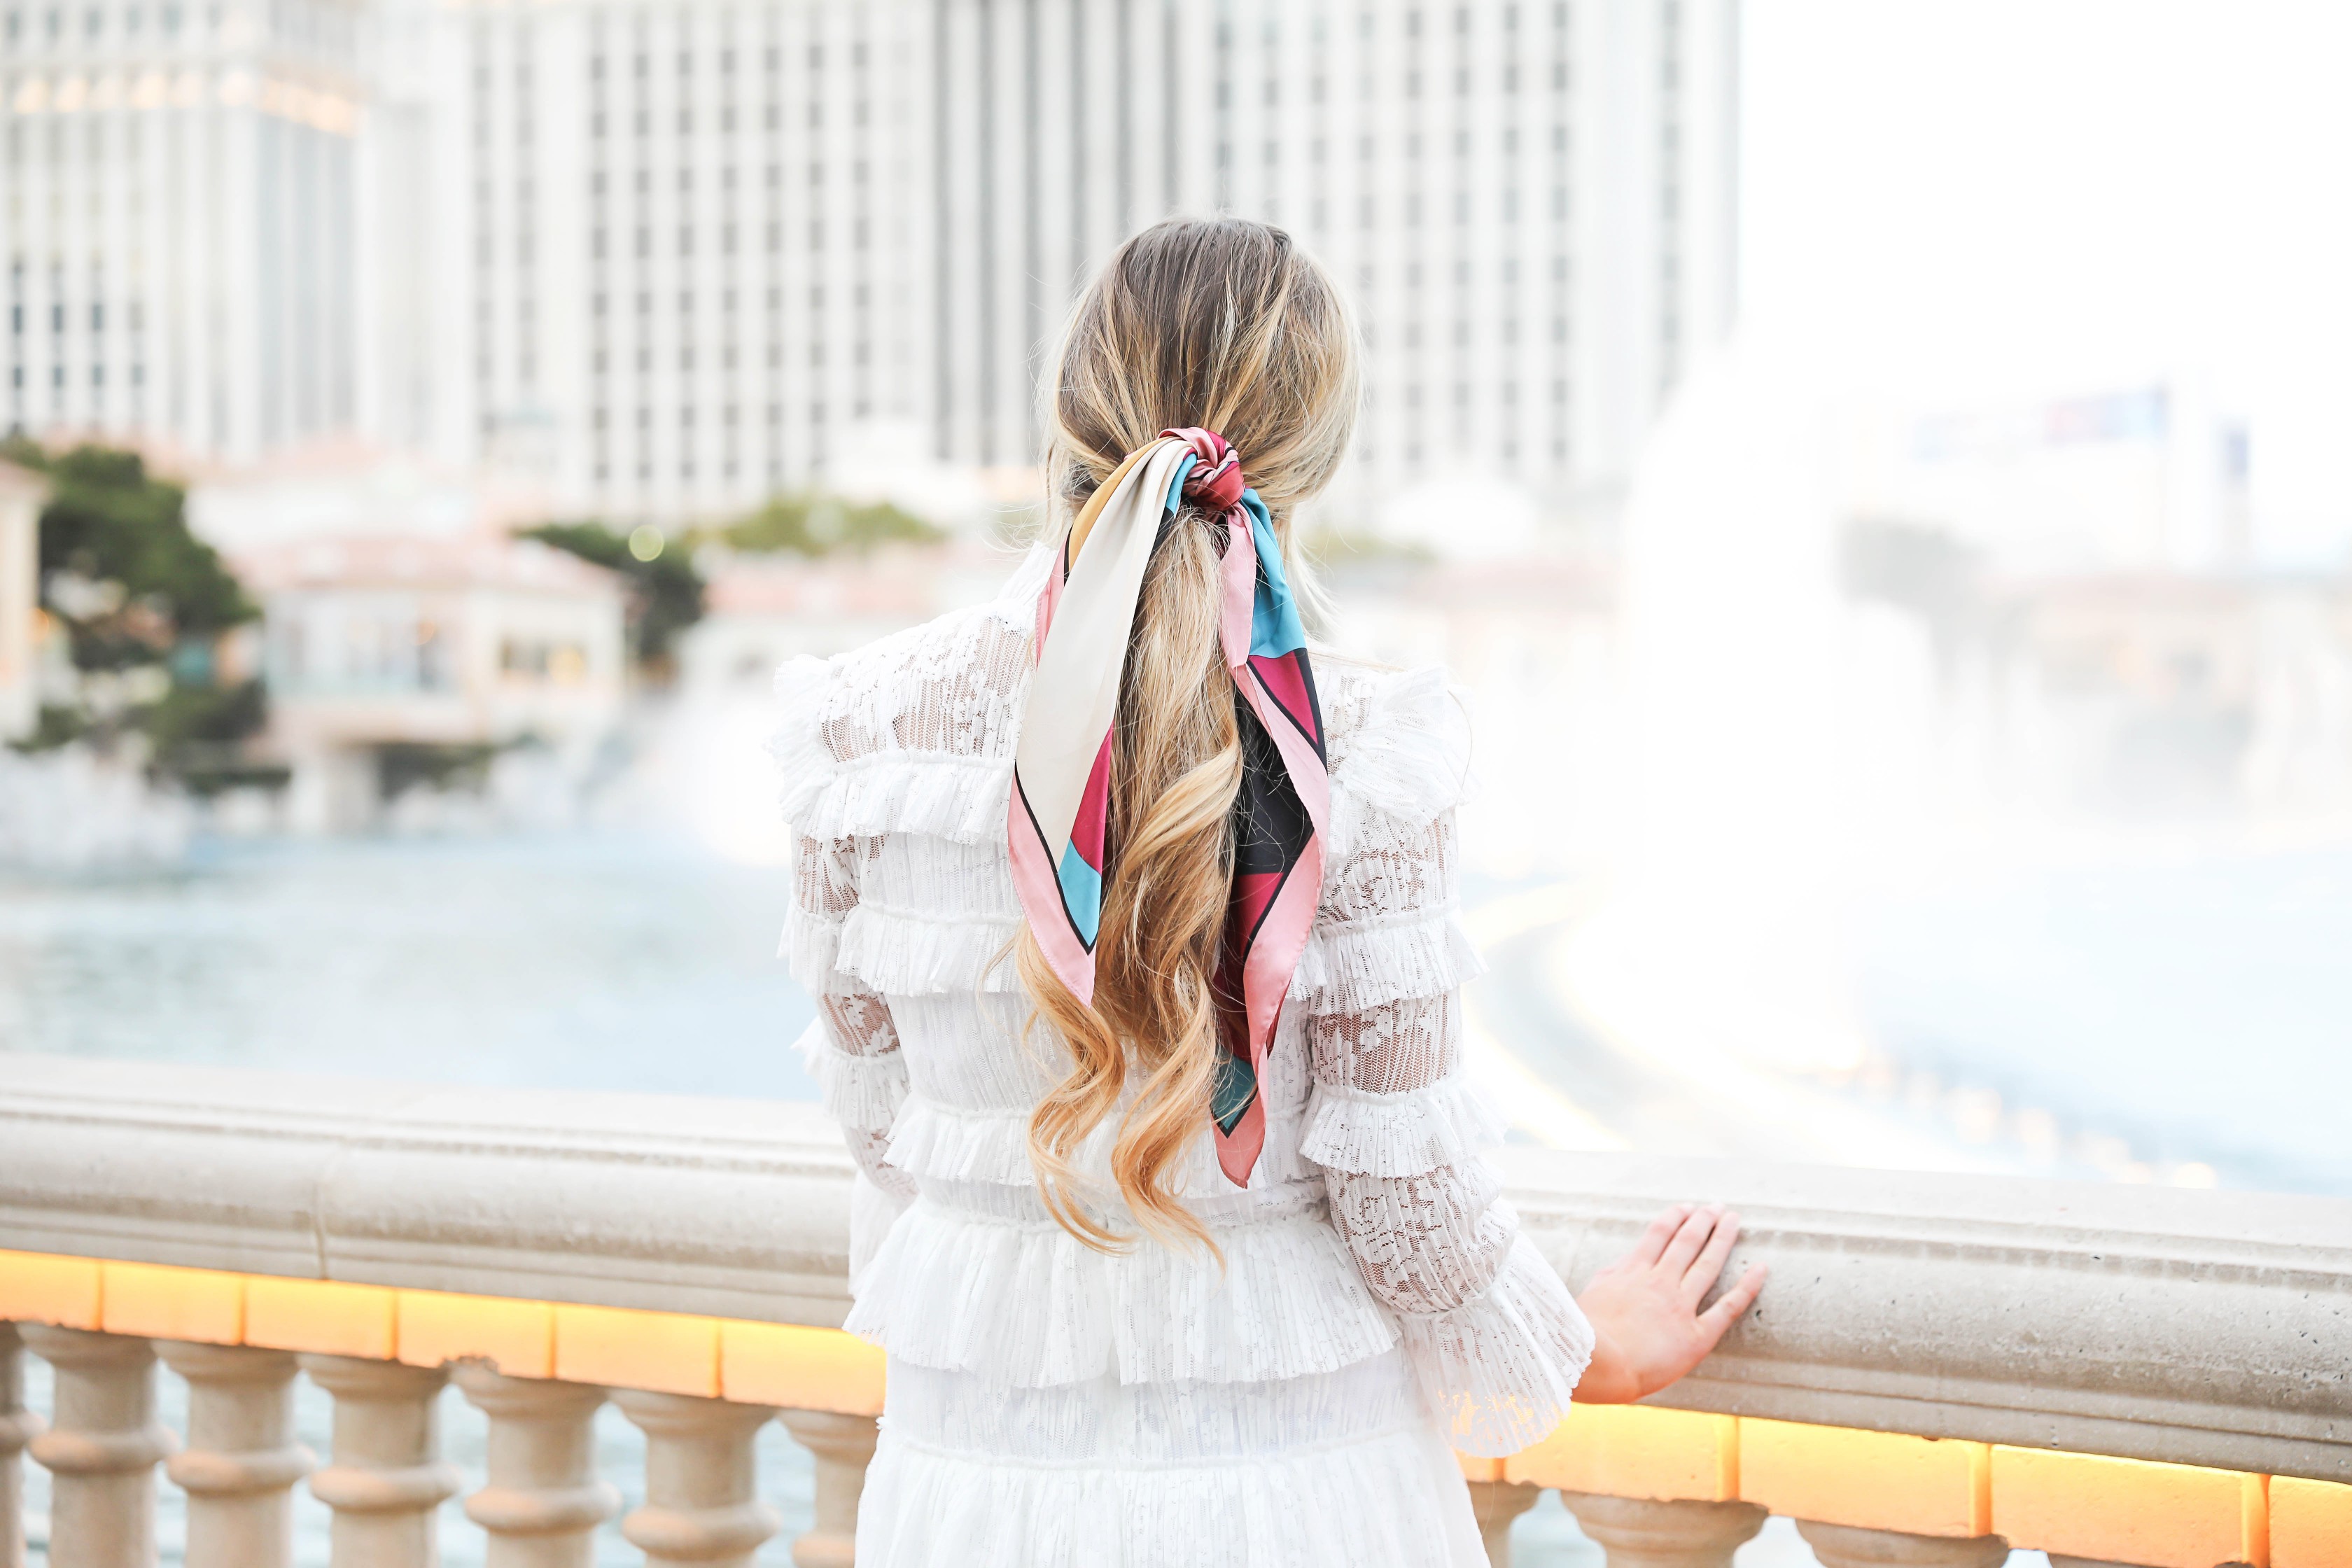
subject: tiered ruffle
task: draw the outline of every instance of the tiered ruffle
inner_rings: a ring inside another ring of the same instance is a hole
[[[1311,932],[1293,980],[1288,1001],[1316,1014],[1358,1012],[1403,998],[1438,996],[1485,973],[1485,966],[1453,910],[1438,910],[1378,924],[1319,925]]]
[[[884,994],[923,995],[971,991],[1012,992],[1020,988],[1011,952],[1020,927],[1017,920],[960,916],[943,918],[862,902],[840,923],[833,966]]]
[[[797,815],[787,815],[808,837],[832,838],[919,831],[961,843],[976,843],[1004,835],[1012,773],[1011,760],[966,758],[930,752],[890,751],[846,763],[831,763],[832,773],[820,788],[807,792]]]
[[[1524,1235],[1517,1237],[1494,1283],[1479,1300],[1439,1316],[1402,1319],[1403,1342],[1425,1395],[1454,1447],[1474,1455],[1498,1457],[1518,1452],[1545,1438],[1568,1414],[1571,1394],[1593,1352],[1594,1332],[1560,1278]]]
[[[1450,1455],[1426,1429],[1216,1463],[1118,1466],[1009,1464],[1000,1457],[948,1453],[898,1439],[887,1427],[864,1486],[856,1552],[860,1568],[962,1568],[968,1564],[1017,1563],[1034,1568],[1483,1568],[1486,1562],[1463,1484]]]
[[[1210,1464],[1313,1447],[1364,1440],[1428,1423],[1425,1406],[1404,1354],[1393,1351],[1336,1371],[1266,1382],[1123,1383],[1112,1378],[1036,1387],[1023,1387],[900,1360],[891,1367],[886,1416],[894,1435],[935,1450],[1045,1465],[1084,1462],[1106,1468],[1150,1464]]]
[[[878,1132],[887,1132],[908,1094],[908,1072],[902,1053],[895,1050],[874,1056],[852,1055],[836,1047],[823,1018],[809,1024],[796,1044],[811,1077],[818,1083],[824,1110],[843,1126]]]
[[[1466,709],[1440,668],[1428,667],[1377,678],[1367,693],[1361,718],[1349,732],[1333,766],[1333,851],[1343,858],[1360,841],[1367,813],[1379,812],[1412,829],[1424,826],[1443,812],[1463,804],[1475,789],[1469,768],[1470,742]]]
[[[803,656],[781,666],[775,679],[778,729],[770,747],[785,784],[780,803],[784,820],[805,837],[825,839],[908,832],[923,833],[961,843],[978,843],[1003,835],[1013,766],[1013,756],[968,756],[936,751],[889,749],[846,760],[837,757],[824,739],[835,669],[834,662]]]
[[[1505,1130],[1501,1117],[1482,1091],[1468,1079],[1457,1072],[1423,1089],[1399,1093],[1370,1093],[1319,1081],[1314,1088],[1301,1142],[1301,1154],[1320,1166],[1363,1175],[1413,1176],[1473,1159],[1481,1146],[1499,1141]]]
[[[833,669],[829,661],[805,656],[788,660],[778,668],[773,679],[773,694],[777,708],[777,726],[767,745],[779,774],[781,816],[788,825],[797,827],[806,819],[813,802],[832,780],[835,763],[822,733],[824,705],[831,688]]]
[[[891,1130],[888,1163],[919,1178],[1027,1187],[1034,1181],[1029,1155],[1029,1111],[954,1107],[918,1093],[907,1099]],[[1296,1181],[1311,1173],[1299,1163],[1299,1117],[1268,1116],[1265,1142],[1251,1180],[1254,1189]],[[1180,1195],[1230,1198],[1236,1191],[1217,1163],[1213,1143],[1204,1135],[1187,1147],[1171,1173],[1171,1186]],[[1120,1128],[1117,1114],[1106,1118],[1075,1152],[1074,1168],[1108,1184],[1111,1156]]]
[[[1222,1383],[1279,1379],[1334,1370],[1379,1354],[1397,1342],[1395,1319],[1369,1294],[1352,1258],[1316,1202],[1285,1203],[1271,1216],[1212,1227],[1223,1261],[1139,1238],[1124,1253],[1108,1254],[1087,1247],[1049,1219],[1002,1217],[941,1204],[927,1194],[894,1223],[863,1279],[846,1328],[883,1345],[894,1357],[1022,1386],[1043,1386],[1114,1375],[1122,1383],[1192,1380]]]

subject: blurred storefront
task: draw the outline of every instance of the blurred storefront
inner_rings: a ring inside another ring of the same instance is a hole
[[[623,594],[613,574],[541,544],[491,537],[441,539],[358,537],[312,540],[255,551],[238,560],[241,574],[265,604],[266,675],[272,700],[270,742],[294,767],[289,811],[295,826],[314,830],[363,825],[403,784],[481,765],[497,749],[532,744],[575,754],[592,748],[619,723],[626,688]]]

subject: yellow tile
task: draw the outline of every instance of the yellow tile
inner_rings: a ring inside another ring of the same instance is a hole
[[[1964,1537],[1990,1532],[1990,1445],[1749,1418],[1740,1419],[1738,1445],[1739,1496],[1777,1514],[1855,1527],[1896,1530],[1914,1534]]]
[[[2269,1482],[2270,1568],[2340,1568],[2352,1562],[2352,1485],[2274,1476]]]
[[[388,1288],[257,1275],[246,1277],[246,1344],[378,1360],[394,1360],[396,1346],[394,1291]]]
[[[100,1328],[102,1294],[100,1266],[93,1259],[0,1250],[0,1321],[27,1321],[92,1330]]]
[[[2245,1539],[2259,1510],[2249,1507],[2248,1487],[2259,1493],[2261,1478],[2187,1466],[1996,1446],[1992,1448],[1992,1529],[2017,1547],[2134,1563],[2151,1568],[2211,1568],[2218,1563],[2261,1561],[2267,1542]]]
[[[483,1358],[507,1375],[542,1378],[554,1375],[554,1308],[544,1302],[428,1291],[397,1291],[397,1345],[400,1361],[430,1368],[461,1358]]]
[[[598,1307],[560,1304],[555,1307],[555,1375],[564,1380],[602,1385],[711,1396],[719,1394],[719,1324],[716,1319]]]
[[[1505,1479],[1579,1491],[1656,1500],[1729,1500],[1738,1495],[1739,1462],[1737,1422],[1735,1417],[1639,1405],[1575,1405],[1567,1420],[1546,1440],[1505,1461]]]
[[[228,1345],[242,1342],[244,1306],[243,1277],[221,1272],[107,1261],[102,1266],[102,1322],[107,1332]]]
[[[883,1404],[885,1356],[881,1349],[839,1330],[723,1320],[719,1324],[719,1384],[723,1397],[740,1403],[862,1415],[879,1415]]]

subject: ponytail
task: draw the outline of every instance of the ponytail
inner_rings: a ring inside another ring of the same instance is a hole
[[[1206,1127],[1219,1046],[1215,985],[1234,868],[1231,814],[1244,775],[1243,739],[1220,641],[1222,521],[1189,504],[1175,512],[1152,548],[1127,648],[1112,745],[1108,828],[1117,851],[1103,894],[1091,1006],[1062,982],[1025,925],[1016,942],[1015,967],[1036,1014],[1068,1051],[1069,1069],[1036,1105],[1029,1127],[1030,1155],[1046,1206],[1061,1225],[1090,1247],[1116,1251],[1129,1240],[1082,1204],[1077,1152],[1124,1104],[1109,1163],[1121,1198],[1139,1226],[1161,1240],[1214,1243],[1171,1184],[1178,1160]],[[1048,474],[1063,527],[1126,457],[1166,430],[1192,426],[1220,431],[1242,457],[1274,523],[1293,581],[1303,575],[1287,541],[1295,508],[1328,484],[1351,437],[1358,395],[1353,328],[1330,279],[1278,228],[1232,218],[1165,221],[1123,245],[1080,302],[1063,346],[1050,403]]]

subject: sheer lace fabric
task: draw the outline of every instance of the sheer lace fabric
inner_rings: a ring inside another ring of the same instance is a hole
[[[1335,796],[1322,903],[1265,1075],[1268,1142],[1246,1191],[1223,1180],[1204,1131],[1188,1152],[1179,1186],[1216,1238],[1223,1261],[1141,1240],[1118,1254],[1089,1250],[1053,1222],[1037,1197],[1027,1153],[1027,1118],[1066,1059],[1032,1021],[1008,958],[1020,919],[1002,843],[1038,562],[1001,599],[826,662],[800,660],[779,673],[783,809],[798,837],[783,955],[822,1005],[803,1047],[877,1199],[856,1210],[853,1330],[878,1341],[893,1358],[885,1442],[869,1486],[859,1561],[890,1564],[1193,1560],[1170,1544],[1180,1527],[1227,1543],[1201,1561],[1234,1562],[1230,1520],[1270,1508],[1265,1541],[1295,1542],[1298,1500],[1264,1489],[1280,1475],[1309,1489],[1327,1544],[1357,1529],[1368,1554],[1349,1558],[1310,1542],[1266,1563],[1482,1563],[1445,1443],[1490,1453],[1524,1447],[1557,1423],[1590,1351],[1590,1334],[1555,1274],[1523,1239],[1476,1148],[1500,1128],[1465,1074],[1459,985],[1479,968],[1457,922],[1454,806],[1464,795],[1466,737],[1442,677],[1318,660]],[[1130,1230],[1108,1172],[1114,1122],[1079,1152],[1093,1213]]]

